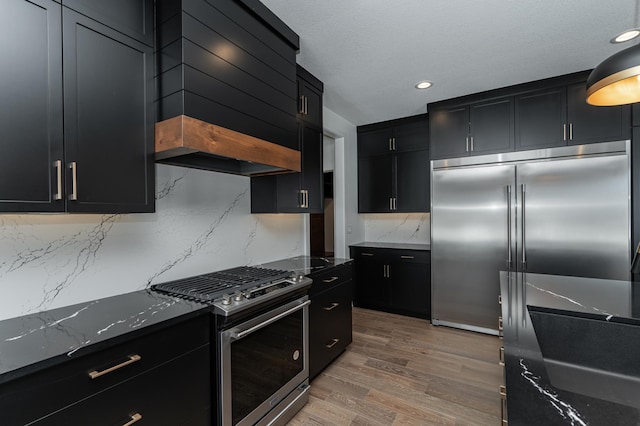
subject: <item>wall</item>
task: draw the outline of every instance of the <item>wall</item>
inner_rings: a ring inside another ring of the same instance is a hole
[[[0,319],[7,318],[146,288],[151,284],[246,264],[255,264],[305,254],[304,215],[250,215],[250,178],[157,164],[157,198],[156,213],[120,215],[0,215],[0,289],[3,295],[0,299]]]
[[[346,120],[324,106],[323,111],[323,125],[325,134],[335,140],[334,192],[335,214],[334,220],[335,238],[334,243],[335,257],[344,258],[349,258],[348,245],[364,241],[364,221],[357,211],[357,139],[356,126]]]
[[[413,213],[409,214],[395,213],[385,213],[383,214],[363,214],[364,220],[364,225],[365,241],[370,242],[416,243],[423,244],[430,244],[430,213]]]

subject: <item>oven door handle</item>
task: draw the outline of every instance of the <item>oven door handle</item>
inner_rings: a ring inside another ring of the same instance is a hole
[[[231,332],[229,337],[233,340],[238,340],[252,333],[277,321],[282,318],[287,316],[297,311],[302,309],[311,303],[310,299],[298,305],[266,320],[247,329],[241,331]]]

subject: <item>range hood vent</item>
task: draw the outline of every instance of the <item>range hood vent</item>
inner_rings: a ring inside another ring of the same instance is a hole
[[[155,128],[155,154],[156,162],[167,164],[247,176],[253,176],[301,171],[301,155],[298,151],[184,115],[181,115],[156,123]]]

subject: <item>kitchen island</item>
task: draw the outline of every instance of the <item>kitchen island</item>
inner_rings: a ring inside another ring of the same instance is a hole
[[[637,361],[640,357],[640,283],[624,281],[553,275],[500,272],[506,391],[506,417],[510,425],[532,425],[549,424],[590,425],[640,424],[640,366]]]

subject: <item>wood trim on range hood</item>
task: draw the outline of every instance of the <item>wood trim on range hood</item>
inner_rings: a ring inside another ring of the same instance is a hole
[[[184,115],[180,115],[155,124],[155,158],[157,162],[161,163],[221,172],[250,176],[301,171],[301,155],[298,151]]]

